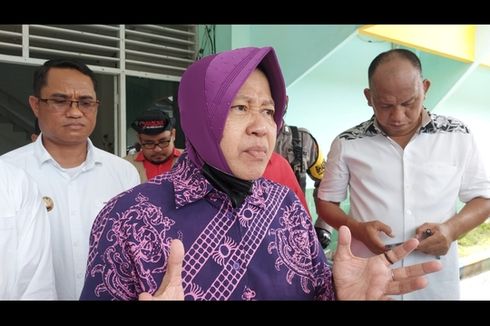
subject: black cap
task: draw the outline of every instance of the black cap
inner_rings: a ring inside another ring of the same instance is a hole
[[[146,111],[130,125],[138,133],[150,135],[155,135],[163,132],[168,130],[172,130],[174,127],[173,119],[165,112],[161,110],[150,109]]]

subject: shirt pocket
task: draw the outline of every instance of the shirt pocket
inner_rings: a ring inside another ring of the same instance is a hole
[[[456,164],[452,164],[448,162],[427,162],[429,163],[422,164],[415,169],[414,179],[418,185],[417,189],[421,192],[419,198],[429,198],[437,200],[449,200],[453,202],[456,200],[460,185],[461,185],[461,171]]]

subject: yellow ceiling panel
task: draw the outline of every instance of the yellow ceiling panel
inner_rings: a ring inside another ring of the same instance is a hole
[[[487,58],[483,60],[482,60],[480,64],[486,66],[486,67],[490,67],[490,57]]]
[[[387,40],[394,43],[410,47],[417,48],[421,50],[439,55],[466,62],[474,62],[475,52],[476,25],[366,25],[358,29],[359,33],[370,36]]]

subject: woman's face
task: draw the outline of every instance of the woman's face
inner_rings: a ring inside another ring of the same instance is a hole
[[[235,177],[246,180],[255,180],[262,176],[273,150],[275,146],[277,128],[274,118],[274,105],[268,80],[264,73],[256,68],[245,82],[240,89],[232,102],[231,107],[228,113],[220,145],[222,151],[225,159],[231,171]]]

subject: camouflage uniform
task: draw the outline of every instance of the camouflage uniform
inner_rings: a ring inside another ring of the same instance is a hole
[[[324,173],[326,163],[316,140],[306,128],[297,128],[298,136],[297,151],[301,150],[301,161],[295,161],[295,149],[293,135],[295,127],[284,125],[277,137],[275,151],[287,159],[290,164],[303,191],[305,193],[306,181],[306,173],[315,182],[313,196],[316,200],[317,189]],[[315,224],[317,234],[323,247],[326,248],[330,241],[330,235],[332,228],[319,217]]]

